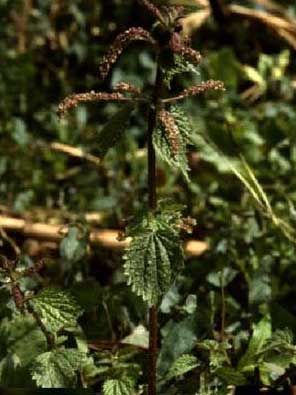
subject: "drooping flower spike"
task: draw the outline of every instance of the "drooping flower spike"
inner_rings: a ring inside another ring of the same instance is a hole
[[[118,35],[111,47],[104,57],[99,67],[99,74],[101,79],[104,80],[107,76],[111,68],[128,44],[134,41],[145,41],[154,46],[158,45],[149,32],[144,29],[140,27],[133,27]]]
[[[116,92],[125,93],[129,93],[137,96],[141,95],[141,89],[130,83],[124,82],[118,82],[113,89]]]
[[[187,88],[180,92],[177,96],[165,99],[162,100],[163,103],[169,103],[184,99],[184,98],[201,94],[205,93],[211,90],[215,90],[225,91],[225,88],[224,83],[218,80],[214,80],[210,79],[211,80],[203,81],[199,84],[191,86]]]
[[[123,101],[127,99],[120,93],[116,92],[112,93],[100,92],[91,91],[84,93],[72,94],[64,99],[58,106],[58,113],[59,117],[63,117],[65,113],[69,110],[78,106],[81,102],[104,101]]]

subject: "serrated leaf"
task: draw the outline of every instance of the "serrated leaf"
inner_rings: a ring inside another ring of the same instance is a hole
[[[264,317],[259,323],[255,325],[252,336],[249,343],[248,348],[245,354],[241,358],[238,365],[239,369],[243,371],[247,371],[253,369],[254,364],[258,364],[258,356],[262,351],[268,340],[271,336],[272,333],[271,324],[269,317]]]
[[[58,349],[44,353],[38,356],[35,361],[31,371],[32,377],[36,382],[37,386],[43,388],[72,388],[76,386],[77,380],[77,373],[81,368],[86,355],[75,349]]]
[[[61,257],[71,262],[77,262],[85,256],[88,242],[87,232],[82,233],[80,229],[75,226],[71,226],[66,235],[61,242],[60,247],[60,251]]]
[[[116,379],[110,379],[105,381],[103,387],[103,394],[106,395],[134,395],[136,391],[135,390],[135,383],[133,378],[129,377],[122,377],[124,378]]]
[[[184,354],[178,358],[173,364],[170,368],[168,373],[166,377],[166,381],[176,377],[181,376],[194,369],[198,366],[199,366],[199,363],[196,357],[192,355],[188,354]]]
[[[189,62],[180,55],[179,55],[174,54],[170,62],[165,61],[165,66],[163,70],[163,80],[169,89],[170,87],[171,81],[172,81],[174,77],[178,75],[178,74],[191,72],[196,74],[200,74],[199,73],[197,66]]]
[[[227,352],[227,350],[231,348],[231,346],[228,341],[219,342],[215,340],[211,339],[206,339],[199,343],[199,347],[200,347],[209,351],[209,365],[212,370],[215,370],[221,366],[225,364],[230,364],[230,361]]]
[[[159,123],[155,130],[153,136],[153,141],[156,151],[161,159],[165,162],[173,169],[179,169],[187,181],[189,181],[188,173],[189,169],[186,153],[187,145],[192,144],[191,131],[192,133],[192,127],[188,118],[181,108],[178,106],[171,106],[169,110],[170,115],[172,116],[174,120],[178,130],[178,136],[179,144],[177,153],[173,150],[164,128]]]
[[[150,305],[157,304],[163,295],[168,291],[177,272],[183,265],[183,251],[179,236],[179,232],[163,218],[154,217],[146,220],[146,224],[139,228],[137,232],[133,237],[131,242],[127,248],[124,257],[125,262],[124,265],[125,273],[128,278],[128,285],[132,285],[132,290]]]
[[[110,148],[112,148],[122,136],[125,128],[129,120],[132,111],[134,107],[132,104],[128,103],[123,106],[104,126],[99,132],[98,141],[100,154],[104,156]]]
[[[55,333],[63,328],[72,328],[76,326],[78,317],[82,314],[82,310],[74,297],[70,292],[56,288],[46,288],[30,300],[30,303],[38,314],[46,327],[50,332]]]

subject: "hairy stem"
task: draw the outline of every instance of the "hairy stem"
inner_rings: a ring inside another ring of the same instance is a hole
[[[159,111],[160,98],[162,87],[162,75],[158,58],[157,63],[157,73],[154,88],[151,104],[149,111],[148,122],[147,140],[148,146],[148,182],[149,204],[149,210],[154,211],[157,207],[156,184],[156,157],[153,142],[153,132],[156,126],[158,109]],[[149,363],[148,386],[148,395],[156,395],[156,369],[157,353],[158,331],[158,326],[157,307],[154,305],[149,308]]]
[[[26,301],[23,293],[18,283],[14,280],[13,275],[11,271],[9,271],[9,274],[12,282],[11,283],[11,293],[14,300],[16,306],[19,311],[23,312],[24,305],[25,307],[26,305],[27,310],[32,316],[39,327],[43,333],[46,339],[48,348],[49,350],[53,348],[55,344],[54,337],[47,329],[43,323],[40,317],[37,313],[33,308],[29,301]]]

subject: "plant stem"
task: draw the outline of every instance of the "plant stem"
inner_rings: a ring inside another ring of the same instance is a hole
[[[158,331],[158,324],[157,307],[154,305],[149,308],[149,361],[148,384],[148,395],[156,395],[156,373],[157,353]]]
[[[14,280],[12,272],[10,270],[11,286],[11,293],[14,300],[16,306],[21,312],[23,311],[23,307],[26,306],[27,310],[32,316],[39,327],[43,333],[45,337],[47,342],[48,350],[50,350],[54,348],[55,342],[54,337],[46,328],[37,312],[35,311],[30,303],[30,302],[25,300],[24,294],[20,288],[19,284]]]
[[[157,207],[156,184],[156,157],[153,142],[153,134],[157,121],[157,114],[160,102],[160,98],[162,87],[162,74],[158,58],[157,61],[157,73],[154,88],[151,104],[149,111],[148,122],[147,140],[148,148],[148,190],[149,210],[154,211]],[[156,370],[157,354],[158,332],[158,326],[157,307],[153,304],[149,310],[149,361],[148,384],[148,395],[156,395]]]
[[[54,348],[55,344],[54,337],[47,329],[43,323],[41,319],[37,313],[29,302],[27,302],[26,305],[28,311],[32,316],[43,333],[45,337],[47,342],[48,350],[50,350]]]
[[[221,320],[220,339],[222,343],[224,341],[225,327],[225,317],[226,313],[225,298],[224,279],[223,277],[224,273],[224,272],[223,268],[220,275],[220,279],[221,297]]]

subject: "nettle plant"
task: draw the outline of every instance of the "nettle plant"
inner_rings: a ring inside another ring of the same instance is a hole
[[[183,218],[180,206],[173,202],[157,201],[156,162],[157,157],[174,169],[179,169],[185,179],[189,182],[186,151],[188,145],[193,144],[191,125],[180,104],[183,99],[213,90],[224,90],[223,82],[210,80],[188,87],[174,96],[170,95],[172,81],[177,74],[196,71],[202,59],[200,53],[191,48],[189,38],[182,35],[181,19],[184,15],[184,8],[180,6],[165,6],[157,7],[148,0],[140,0],[141,5],[157,19],[150,33],[141,27],[132,27],[118,36],[101,62],[99,69],[101,82],[105,79],[126,47],[134,41],[144,41],[155,53],[156,75],[153,87],[146,93],[129,83],[123,82],[117,84],[111,92],[88,92],[69,95],[59,106],[59,115],[64,116],[67,111],[85,102],[117,102],[122,104],[120,110],[100,133],[98,139],[102,157],[122,136],[124,126],[137,106],[146,106],[148,112],[146,137],[147,141],[148,195],[147,204],[126,228],[122,237],[130,240],[123,257],[126,278],[133,291],[144,300],[149,310],[149,336],[148,395],[156,395],[157,379],[163,381],[165,377],[157,377],[158,321],[158,308],[163,297],[172,285],[183,266],[182,231],[189,232],[196,222],[190,218]],[[9,376],[5,376],[5,372],[19,372],[29,367],[31,377],[39,387],[64,387],[87,386],[97,374],[106,378],[103,388],[105,395],[130,395],[143,392],[136,390],[135,370],[130,374],[126,363],[114,368],[114,362],[97,365],[88,352],[87,342],[83,341],[77,321],[83,311],[70,292],[56,288],[44,288],[39,292],[35,292],[35,288],[27,285],[36,278],[43,265],[33,265],[21,260],[10,261],[2,258],[0,274],[2,281],[10,292],[17,310],[11,317],[4,320],[1,325],[1,338],[6,338],[4,346],[11,351],[1,362],[1,379],[9,385]],[[170,371],[167,381],[190,370],[197,366],[195,357],[185,354]],[[18,355],[29,354],[25,361],[20,361]],[[27,346],[20,342],[19,338],[25,339]],[[73,337],[76,341],[73,346]]]
[[[192,219],[184,219],[176,204],[158,203],[156,185],[156,154],[170,166],[179,169],[189,182],[186,152],[187,145],[192,143],[191,135],[192,131],[188,118],[179,105],[180,101],[187,97],[201,94],[211,90],[224,90],[223,82],[210,80],[188,87],[175,96],[170,95],[171,82],[176,74],[195,70],[201,60],[201,54],[190,47],[190,40],[182,35],[182,26],[179,20],[183,17],[184,10],[183,6],[169,6],[157,7],[148,0],[141,0],[142,5],[156,18],[156,23],[151,33],[140,27],[132,27],[118,36],[100,64],[100,78],[104,80],[119,57],[127,46],[134,41],[143,41],[154,50],[156,61],[156,76],[152,94],[148,95],[137,87],[125,82],[118,83],[111,93],[93,91],[69,96],[58,107],[61,114],[83,102],[105,101],[128,102],[114,117],[114,128],[104,129],[99,138],[102,154],[110,149],[123,132],[122,124],[127,120],[134,108],[139,102],[146,105],[148,109],[147,131],[148,185],[148,206],[127,226],[124,237],[130,237],[131,241],[124,255],[124,270],[128,283],[136,294],[142,297],[149,309],[149,348],[148,395],[156,395],[156,374],[158,339],[158,327],[157,310],[159,303],[174,281],[178,272],[182,269],[184,261],[181,237],[182,230],[189,230],[194,223]],[[105,382],[105,394],[117,393],[113,388],[115,383]],[[127,389],[126,393],[132,393],[131,389]]]

